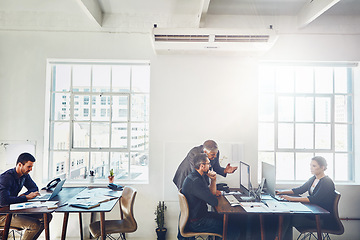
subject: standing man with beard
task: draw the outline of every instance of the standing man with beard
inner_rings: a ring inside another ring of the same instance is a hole
[[[236,171],[237,167],[233,167],[228,164],[225,168],[220,166],[219,159],[220,152],[219,154],[218,146],[216,142],[212,140],[208,140],[203,143],[205,144],[192,148],[185,158],[181,163],[178,168],[173,179],[174,184],[175,184],[179,190],[181,188],[186,177],[195,169],[194,164],[194,159],[198,154],[205,153],[210,161],[211,166],[210,170],[214,170],[218,174],[224,177],[229,173],[232,173]],[[204,175],[205,180],[209,185],[209,177],[206,175]]]
[[[19,155],[16,163],[16,167],[6,171],[0,175],[0,207],[7,206],[16,203],[25,202],[39,195],[37,184],[32,179],[29,174],[32,170],[35,161],[35,159],[30,153],[23,153]],[[43,230],[44,228],[44,223],[43,214],[13,214],[10,226],[12,227],[24,229],[25,231],[22,237],[23,240],[30,240],[37,239]],[[0,226],[5,226],[6,215],[0,215]],[[26,187],[28,191],[18,196],[23,187]],[[52,218],[52,214],[49,214],[48,218],[50,223]]]

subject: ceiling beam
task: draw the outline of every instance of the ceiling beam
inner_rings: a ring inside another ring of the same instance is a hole
[[[304,27],[313,21],[341,0],[307,0],[307,1],[301,10],[298,15],[298,24],[299,28],[303,28]]]
[[[200,27],[205,27],[205,21],[207,13],[209,8],[210,2],[210,0],[203,0],[201,12],[199,17]]]
[[[96,24],[101,27],[102,25],[103,17],[103,13],[99,4],[98,0],[76,0],[83,11],[91,21],[92,21]]]

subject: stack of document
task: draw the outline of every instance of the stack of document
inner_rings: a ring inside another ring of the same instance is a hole
[[[10,206],[10,210],[19,210],[33,208],[46,207],[49,209],[51,209],[55,207],[58,202],[59,201],[49,201],[43,202],[39,201],[36,201],[32,202],[27,202],[12,204]]]

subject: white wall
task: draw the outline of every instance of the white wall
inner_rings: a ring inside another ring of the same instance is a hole
[[[252,178],[254,183],[257,178],[257,70],[257,59],[236,56],[196,55],[154,55],[149,35],[145,34],[75,33],[0,31],[0,140],[31,140],[37,142],[36,155],[37,161],[33,174],[37,182],[42,184],[42,163],[48,159],[43,156],[45,110],[46,59],[51,58],[82,59],[106,59],[151,60],[150,173],[150,180],[148,185],[135,185],[138,191],[135,207],[135,214],[139,228],[134,234],[129,234],[129,239],[156,239],[155,232],[154,212],[157,201],[165,199],[168,206],[167,217],[168,236],[170,240],[176,238],[179,209],[176,199],[176,188],[171,182],[174,171],[189,149],[209,138],[216,140],[222,147],[231,143],[242,143],[244,147],[244,160],[252,165]],[[343,61],[360,59],[360,54],[356,43],[360,41],[359,36],[335,36],[335,40],[313,36],[285,36],[280,36],[279,41],[271,52],[264,58],[279,60],[330,60]],[[360,198],[353,189],[359,190],[359,186],[338,186],[343,195],[340,212],[346,217],[360,217],[360,210],[352,211],[344,206],[353,206]],[[68,228],[68,236],[78,238],[77,215],[72,215]],[[56,214],[50,228],[53,237],[59,236],[62,214]],[[356,230],[360,227],[359,222],[351,222],[351,228],[346,228],[348,239],[356,239]],[[118,207],[106,217],[113,218],[118,216]],[[346,41],[346,47],[335,44],[339,38]],[[85,215],[84,226],[89,219]],[[335,51],[335,47],[342,48]]]

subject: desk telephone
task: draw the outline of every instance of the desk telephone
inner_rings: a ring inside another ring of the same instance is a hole
[[[225,191],[226,193],[230,192],[230,190],[227,184],[225,183],[220,183],[216,184],[216,186],[217,190],[221,191]]]
[[[42,190],[45,190],[49,192],[53,192],[52,191],[57,185],[61,180],[60,178],[56,178],[52,180],[47,184],[47,186],[42,188]]]

